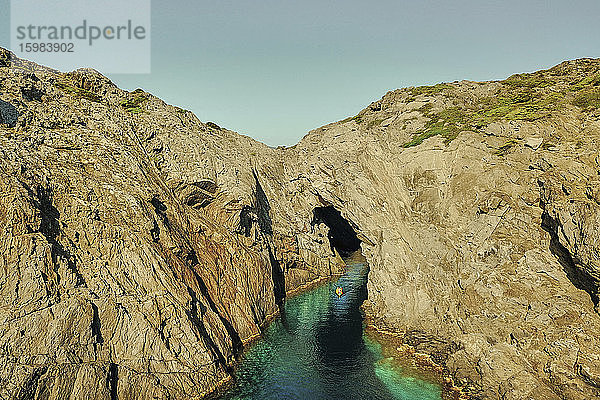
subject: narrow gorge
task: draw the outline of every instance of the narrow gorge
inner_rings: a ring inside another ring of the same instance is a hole
[[[239,357],[249,343],[258,338],[289,296],[344,273],[343,258],[360,248],[370,268],[363,310],[372,328],[392,334],[445,369],[466,396],[477,399],[600,399],[600,233],[600,60],[586,59],[565,62],[550,69],[494,82],[465,81],[393,90],[354,116],[311,131],[296,146],[272,148],[209,122],[201,122],[190,112],[168,104],[141,89],[126,92],[92,69],[63,73],[17,58],[0,48],[0,399],[200,399],[229,384]]]

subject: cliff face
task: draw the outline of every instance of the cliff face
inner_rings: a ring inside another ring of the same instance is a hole
[[[600,279],[598,222],[599,216],[600,61],[584,60],[564,63],[550,70],[488,83],[463,82],[392,91],[354,117],[317,129],[292,148],[273,149],[210,123],[201,123],[191,113],[165,104],[145,91],[124,92],[93,70],[61,74],[9,56],[5,50],[0,54],[0,245],[2,252],[0,275],[0,398],[187,398],[201,395],[230,376],[232,362],[246,340],[259,334],[260,327],[289,291],[340,271],[341,265],[330,244],[342,252],[356,246],[355,232],[370,266],[366,312],[377,327],[392,331],[445,366],[479,398],[600,399],[600,317],[597,312]]]
[[[0,58],[1,125],[0,132],[0,398],[83,398],[87,399],[190,398],[202,395],[230,376],[232,363],[245,342],[259,334],[261,326],[289,290],[340,271],[340,261],[330,250],[324,225],[311,227],[312,208],[306,200],[287,199],[275,184],[283,177],[283,168],[275,151],[250,139],[197,120],[191,113],[171,106],[142,91],[127,93],[96,72],[83,70],[65,75],[13,58],[4,50]],[[253,160],[260,158],[272,160],[268,165]],[[307,212],[292,211],[294,204]]]
[[[392,91],[354,117],[314,131],[288,152],[303,154],[293,168],[305,171],[318,190],[360,228],[369,241],[362,244],[371,268],[365,309],[377,327],[398,333],[407,342],[444,365],[477,397],[496,399],[585,399],[600,398],[600,353],[598,299],[600,234],[598,230],[600,167],[598,145],[600,138],[600,61],[578,60],[530,75],[518,75],[501,82],[464,82]]]

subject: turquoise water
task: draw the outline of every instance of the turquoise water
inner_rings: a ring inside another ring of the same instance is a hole
[[[383,357],[380,345],[366,337],[362,315],[359,308],[366,295],[367,266],[360,260],[348,261],[347,272],[336,282],[332,282],[287,300],[279,318],[269,325],[264,334],[245,354],[237,371],[235,385],[223,398],[228,400],[247,399],[265,400],[272,399],[314,399],[441,400],[441,388],[437,385],[411,376],[403,375],[402,370]],[[337,286],[343,287],[344,295],[340,298],[334,293]]]

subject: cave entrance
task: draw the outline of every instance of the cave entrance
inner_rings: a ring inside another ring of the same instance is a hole
[[[344,258],[359,250],[361,241],[359,240],[355,231],[349,222],[343,217],[339,211],[332,206],[318,207],[313,210],[313,219],[310,225],[315,225],[323,222],[329,229],[328,237],[332,251],[335,249]]]

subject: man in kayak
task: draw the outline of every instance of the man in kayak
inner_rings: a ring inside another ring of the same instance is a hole
[[[343,295],[343,291],[342,287],[338,286],[335,291],[338,297],[338,298],[342,296]]]

